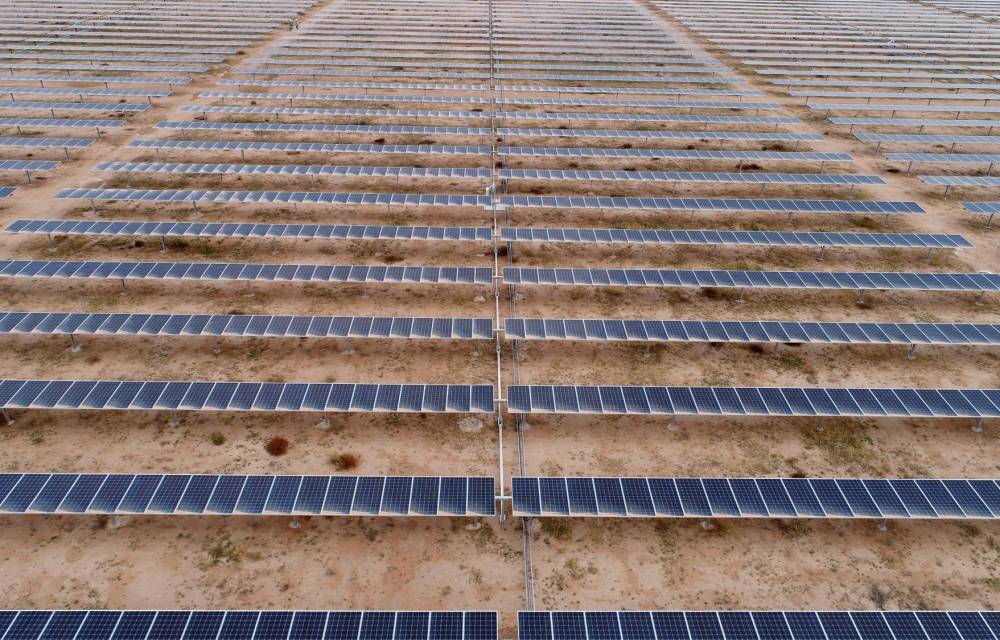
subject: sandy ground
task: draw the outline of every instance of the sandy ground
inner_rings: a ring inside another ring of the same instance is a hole
[[[514,637],[513,612],[525,606],[522,521],[447,519],[309,519],[293,530],[286,518],[136,517],[113,529],[96,517],[5,517],[0,532],[0,607],[226,607],[498,609],[504,637]],[[868,522],[723,521],[707,532],[694,521],[549,520],[529,522],[536,608],[977,608],[994,606],[1000,591],[1000,531],[994,523],[891,523],[887,533]],[[19,412],[14,426],[0,430],[0,471],[88,471],[335,474],[330,456],[349,452],[360,457],[357,474],[497,474],[498,434],[491,418],[335,415],[328,430],[312,415],[188,414],[173,428],[163,414]],[[745,475],[998,477],[1000,440],[995,424],[976,435],[966,421],[830,420],[822,433],[811,420],[681,420],[675,433],[654,419],[538,416],[523,425],[525,467],[519,470],[518,440],[510,419],[504,434],[505,491],[511,475]],[[782,130],[825,134],[802,149],[851,152],[857,161],[829,170],[882,175],[889,185],[857,190],[768,187],[766,197],[916,199],[929,213],[892,221],[887,229],[876,218],[831,216],[746,216],[539,210],[514,212],[515,225],[961,232],[976,249],[934,253],[880,250],[811,251],[539,245],[515,245],[515,266],[644,266],[665,268],[996,271],[1000,241],[960,209],[955,191],[946,199],[803,107],[741,69],[740,75],[785,108],[763,115],[798,115],[804,124]],[[492,342],[261,339],[225,340],[215,356],[207,339],[86,337],[78,354],[54,337],[5,338],[5,376],[419,382],[492,382],[496,374]],[[534,383],[975,386],[1000,387],[1000,353],[983,348],[922,348],[911,362],[902,347],[802,346],[773,359],[768,350],[736,345],[598,345],[526,342],[521,344],[520,381]],[[1,282],[5,310],[421,315],[493,317],[490,287],[254,284],[249,295],[240,287],[177,283],[132,283],[123,296],[114,282]],[[522,287],[515,293],[517,316],[999,322],[998,299],[982,307],[963,294],[871,293],[860,307],[851,293],[753,291],[741,305],[730,292]],[[43,237],[0,235],[2,255],[41,259],[180,260],[492,266],[492,249],[483,243],[263,242],[255,240],[172,240],[165,255],[156,240],[58,238],[52,251]],[[376,143],[377,136],[246,134],[157,130],[156,121],[194,118],[179,109],[208,89],[237,90],[214,85],[233,68],[222,64],[97,143],[0,205],[0,223],[23,217],[89,219],[86,203],[51,200],[57,190],[72,186],[124,186],[124,177],[92,171],[99,160],[155,160],[153,152],[124,148],[129,140],[146,138],[306,140]],[[490,225],[488,213],[473,209],[336,209],[238,206],[191,208],[99,204],[101,219]],[[131,176],[135,187],[482,193],[479,181],[262,178],[147,174]],[[758,186],[511,182],[511,193],[762,197]],[[246,162],[489,167],[489,157],[284,154],[248,154]],[[734,162],[514,158],[513,167],[735,171]],[[627,139],[521,138],[515,145],[622,147]],[[488,137],[383,136],[385,143],[490,144]],[[239,162],[239,154],[164,153],[165,162]],[[288,455],[271,458],[262,447],[273,434],[290,439]],[[743,170],[816,171],[815,164],[761,163]],[[718,149],[720,144],[694,140],[637,146]],[[387,103],[342,104],[375,108],[469,108]],[[510,348],[503,351],[504,385],[513,382]],[[413,123],[413,119],[368,118],[366,124]],[[323,118],[322,122],[361,123],[357,118]],[[311,16],[340,0],[319,3]],[[245,51],[252,60],[265,45]],[[730,143],[725,148],[764,148]]]

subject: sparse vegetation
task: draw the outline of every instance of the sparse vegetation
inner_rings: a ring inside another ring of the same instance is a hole
[[[265,448],[268,453],[273,456],[281,456],[287,453],[289,446],[289,442],[284,436],[274,436],[266,444]]]
[[[346,471],[357,467],[360,461],[358,456],[350,453],[332,453],[329,458],[329,462],[339,471]]]
[[[213,445],[220,446],[225,443],[226,439],[224,435],[220,432],[216,431],[210,435],[210,440]]]
[[[245,548],[235,544],[228,535],[224,535],[217,543],[208,550],[212,565],[226,564],[230,564],[238,562],[245,556]]]
[[[556,540],[565,541],[570,539],[572,532],[572,526],[570,520],[562,518],[543,518],[538,521],[541,523],[541,531],[543,535]]]

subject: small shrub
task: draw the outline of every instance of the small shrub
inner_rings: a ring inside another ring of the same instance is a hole
[[[284,436],[273,436],[268,442],[265,448],[268,453],[273,456],[281,456],[288,452],[289,442]]]
[[[216,431],[210,435],[210,439],[213,445],[220,446],[225,443],[226,439],[224,435],[220,432]]]
[[[350,453],[336,453],[330,455],[329,462],[339,471],[344,471],[352,469],[358,466],[359,462],[358,456]]]
[[[572,534],[572,525],[568,519],[558,518],[546,518],[540,519],[541,525],[541,532],[545,535],[557,540],[569,540]]]

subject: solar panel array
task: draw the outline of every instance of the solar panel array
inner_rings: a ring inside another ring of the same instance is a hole
[[[742,245],[776,247],[834,247],[905,248],[967,248],[973,246],[963,236],[951,234],[796,232],[632,229],[607,229],[537,228],[504,227],[500,231],[504,241],[576,243],[641,244]]]
[[[546,516],[776,518],[979,518],[994,519],[1000,516],[1000,486],[992,480],[771,478],[513,477],[512,482],[513,512],[525,516]]]
[[[286,514],[392,516],[495,516],[494,481],[493,477],[435,477],[383,476],[207,475],[30,473],[26,474],[0,474],[0,513],[111,514],[152,514],[267,515]]]
[[[505,318],[504,333],[508,339],[677,342],[722,342],[852,344],[873,344],[1000,345],[1000,324],[920,323],[884,323],[762,321],[662,320],[563,319],[549,318]],[[0,331],[6,322],[0,317]]]
[[[771,638],[778,640],[814,640],[818,638],[843,638],[851,640],[871,640],[891,638],[912,638],[918,640],[933,638],[952,638],[958,640],[989,639],[1000,635],[1000,621],[997,613],[988,611],[773,611],[719,610],[713,611],[522,611],[518,613],[518,640],[554,640],[558,638],[600,637],[610,640],[720,640],[733,637],[748,638],[752,640]]]
[[[289,338],[248,371],[259,381],[228,381],[197,373],[209,360],[189,351],[154,374],[117,379],[110,364],[88,378],[65,377],[73,357],[13,369],[0,383],[4,419],[23,411],[189,411],[210,422],[209,411],[263,412],[359,413],[365,430],[408,425],[419,416],[372,418],[375,413],[446,413],[466,435],[442,434],[431,468],[455,445],[491,446],[472,423],[496,421],[499,478],[467,474],[461,455],[446,463],[459,475],[370,475],[411,463],[372,448],[363,475],[305,475],[290,455],[291,475],[216,474],[189,466],[182,474],[26,471],[0,474],[0,513],[107,514],[113,527],[127,514],[221,514],[295,516],[497,516],[497,503],[522,519],[542,516],[992,519],[1000,515],[1000,483],[990,479],[918,479],[617,476],[527,476],[523,422],[527,413],[544,430],[548,414],[760,417],[970,419],[1000,418],[1000,392],[960,374],[939,388],[917,388],[886,365],[893,388],[870,387],[863,370],[843,386],[788,384],[800,372],[768,370],[757,387],[617,385],[601,354],[581,366],[578,353],[552,368],[544,345],[521,340],[632,341],[653,342],[991,346],[1000,345],[1000,327],[986,309],[966,314],[963,299],[943,312],[940,296],[900,314],[866,306],[856,317],[800,306],[785,321],[761,320],[753,303],[724,319],[674,320],[687,295],[628,287],[734,288],[816,289],[918,291],[990,293],[1000,289],[1000,275],[981,269],[982,250],[922,271],[898,263],[923,250],[975,248],[943,218],[910,198],[907,183],[890,179],[901,199],[886,200],[887,179],[846,168],[828,175],[827,164],[853,162],[845,132],[827,133],[752,87],[758,81],[831,112],[826,124],[858,127],[857,140],[882,145],[992,145],[996,94],[1000,73],[995,28],[969,11],[1000,14],[962,0],[784,3],[767,0],[506,2],[363,0],[328,1],[306,15],[314,0],[131,2],[40,2],[29,10],[10,4],[0,31],[8,127],[94,127],[103,139],[8,136],[0,144],[23,155],[40,148],[114,147],[131,114],[211,71],[214,86],[185,93],[177,111],[194,119],[165,120],[95,166],[93,179],[58,183],[54,199],[91,203],[62,216],[37,199],[16,198],[5,229],[12,254],[0,261],[0,275],[17,294],[0,314],[0,334],[26,351],[47,335],[97,336],[237,338]],[[500,635],[495,612],[313,611],[11,611],[0,611],[0,638],[336,638],[340,640],[494,640]],[[517,636],[533,640],[840,638],[1000,639],[1000,618],[990,612],[523,612]],[[157,280],[157,298],[122,296],[97,307],[78,297],[81,279]],[[863,267],[786,268],[790,254],[773,248],[868,248]],[[255,282],[351,283],[358,287],[270,289],[243,305],[208,291],[226,281]],[[260,245],[240,246],[237,258],[208,259],[225,238],[289,239],[272,265],[252,259]],[[738,213],[704,229],[658,228],[670,211]],[[426,340],[336,351],[325,364],[308,339]],[[716,245],[755,249],[764,266],[734,262],[713,269]],[[280,360],[292,369],[315,359],[298,382],[268,381],[267,367]],[[526,609],[533,609],[532,525],[524,531],[525,559]],[[183,260],[149,261],[156,248],[121,238],[157,237]],[[506,480],[504,435],[514,430],[519,471]],[[622,318],[544,318],[556,308],[585,316],[596,305]],[[598,293],[520,287],[540,284],[626,287]],[[773,213],[824,215],[796,221],[798,229],[772,227]],[[876,233],[868,216],[898,216],[902,230]],[[52,170],[36,160],[0,161],[2,171]],[[245,222],[197,203],[245,204]],[[993,180],[960,177],[924,183],[992,188]],[[401,532],[439,562],[425,530]],[[596,384],[544,385],[572,368],[574,381],[598,375]],[[920,127],[920,135],[871,134],[869,127]],[[195,212],[165,219],[164,203],[193,203]],[[993,163],[992,156],[948,153],[945,162]],[[32,310],[46,300],[69,294],[70,309]],[[81,260],[39,260],[42,238],[50,249]],[[127,214],[116,220],[97,216],[96,200]],[[359,594],[374,584],[366,571],[348,578]],[[642,369],[623,356],[624,371],[669,371],[657,361]],[[339,251],[353,253],[360,264],[327,264]],[[979,369],[990,355],[968,350],[968,366]],[[981,201],[965,208],[992,215],[1000,204]],[[985,135],[950,135],[952,127],[983,127]],[[475,523],[477,550],[494,525]],[[65,112],[104,112],[91,120],[56,116]],[[905,154],[905,162],[927,161],[929,154]],[[67,99],[18,101],[21,94]],[[456,364],[460,348],[477,360]],[[414,444],[394,432],[394,448]],[[137,352],[137,368],[156,366]],[[278,154],[306,156],[282,164]],[[377,546],[366,527],[365,550]],[[665,308],[662,320],[641,316]]]
[[[110,640],[117,638],[232,638],[238,640],[271,640],[275,638],[297,638],[315,640],[350,638],[357,640],[404,640],[412,638],[427,638],[431,640],[496,640],[498,636],[498,616],[494,611],[407,611],[235,610],[49,610],[28,609],[0,611],[0,637],[12,640],[39,640],[52,637]]]
[[[345,282],[491,284],[493,280],[493,269],[480,267],[447,267],[290,264],[184,262],[64,261],[0,260],[0,278],[70,278],[172,280],[273,282],[278,281],[321,282]]]
[[[632,269],[574,268],[542,268],[512,267],[504,269],[504,280],[507,284],[530,285],[633,286],[752,288],[779,289],[881,290],[928,291],[973,291],[980,292],[1000,290],[1000,274],[980,273],[854,272],[802,271],[736,271],[714,270]]]
[[[8,380],[0,380],[0,407],[16,408],[110,410],[231,411],[273,412],[277,411],[362,412],[493,413],[494,408],[493,386],[489,385],[321,383],[80,380]]]
[[[221,237],[367,240],[492,241],[492,230],[487,227],[416,227],[369,225],[328,225],[173,222],[40,220],[21,220],[13,221],[4,231],[10,233],[55,234],[97,236]]]
[[[892,417],[1000,417],[1000,389],[939,389],[712,387],[525,385],[512,385],[507,388],[508,408],[512,413],[561,413],[661,415],[796,416],[832,417],[837,416]]]
[[[57,334],[255,337],[382,338],[493,339],[492,318],[451,318],[364,316],[298,316],[264,315],[110,313],[64,312],[0,312],[0,334]]]

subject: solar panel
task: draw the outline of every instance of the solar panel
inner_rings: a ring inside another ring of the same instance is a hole
[[[864,142],[874,142],[878,144],[890,142],[921,144],[948,144],[952,145],[963,144],[981,144],[992,145],[1000,143],[1000,136],[984,135],[929,134],[884,134],[856,133],[855,137]],[[944,154],[932,154],[936,155],[946,155]]]
[[[498,135],[517,137],[556,137],[579,138],[636,138],[645,140],[666,139],[695,139],[718,140],[809,142],[821,141],[823,137],[818,134],[809,134],[782,132],[710,131],[679,131],[610,129],[502,128],[496,130]]]
[[[100,171],[205,174],[322,175],[341,176],[390,177],[425,178],[452,178],[489,179],[493,173],[487,168],[443,167],[400,167],[357,165],[316,165],[230,164],[123,162],[104,162],[97,165],[95,169]]]
[[[519,517],[651,517],[792,518],[965,519],[1000,518],[1000,486],[993,480],[931,480],[780,478],[573,477],[515,477],[512,481],[513,516]],[[902,486],[914,486],[920,498],[936,489],[955,501],[956,510],[917,510],[911,500],[903,498],[901,509],[886,504],[884,513],[875,498],[884,486],[905,497]],[[602,494],[625,498],[616,504],[602,498]],[[772,496],[776,493],[783,497],[776,503]]]
[[[851,154],[832,152],[801,152],[717,150],[673,149],[598,148],[570,147],[498,147],[496,151],[503,156],[574,157],[639,158],[654,158],[705,160],[747,160],[782,161],[852,162]]]
[[[206,73],[210,67],[204,65],[157,65],[102,64],[99,68],[103,71],[151,73]],[[78,71],[86,71],[93,72],[96,68],[91,64],[54,64],[30,62],[24,63],[4,63],[3,67],[12,72],[16,70]],[[84,47],[58,46],[55,50],[64,51],[116,51],[153,52],[176,53],[174,49],[147,48],[133,47]],[[37,45],[23,48],[25,50],[37,50]],[[12,49],[6,45],[4,49]]]
[[[458,104],[493,104],[493,99],[477,96],[452,96],[377,94],[339,94],[304,92],[291,93],[287,92],[241,92],[207,91],[198,95],[202,98],[223,99],[269,100],[285,100],[290,101],[299,100],[322,101],[385,102],[453,103]]]
[[[878,214],[886,215],[923,214],[924,210],[915,202],[900,201],[824,200],[763,199],[679,198],[556,196],[501,196],[500,203],[510,207],[541,208],[632,209],[663,210],[768,212],[795,213]]]
[[[1000,212],[1000,202],[962,202],[961,204],[964,209],[970,213],[977,214],[984,214],[993,215]]]
[[[32,137],[0,137],[0,147],[24,147],[47,148],[81,148],[88,147],[93,141],[92,139],[76,138],[54,138]]]
[[[189,514],[222,515],[251,515],[298,514],[332,516],[360,515],[367,516],[495,516],[495,482],[493,477],[329,476],[257,476],[219,475],[200,476],[151,474],[89,475],[85,486],[79,474],[36,474],[0,474],[0,513],[15,514],[55,513],[184,515]],[[443,488],[453,486],[462,490],[451,495],[461,499],[439,500]],[[180,498],[166,505],[158,496],[169,492]],[[421,487],[420,501],[410,499],[413,486]],[[262,506],[261,510],[246,507],[251,503]]]
[[[561,268],[525,268],[508,267],[504,269],[503,280],[509,285],[651,286],[660,287],[697,287],[791,289],[937,291],[965,291],[983,293],[1000,289],[1000,275],[988,273],[846,272],[801,271],[735,271],[713,270]]]
[[[7,110],[35,110],[86,111],[126,112],[130,113],[147,111],[151,105],[144,103],[112,103],[78,102],[42,101],[5,101],[0,103],[0,109]]]
[[[918,176],[918,178],[926,184],[937,186],[958,186],[981,187],[1000,186],[1000,177],[987,176],[931,175]]]
[[[67,312],[0,312],[0,334],[41,334],[199,336],[228,337],[363,338],[434,339],[492,339],[494,335],[491,318],[410,317],[350,316],[182,314],[107,313]]]
[[[880,185],[886,184],[881,177],[873,175],[839,174],[793,174],[771,173],[720,173],[698,172],[634,171],[593,170],[502,169],[498,173],[499,177],[511,179],[550,180],[648,181],[765,184],[821,185],[826,186]]]
[[[75,380],[67,389],[63,380],[19,380],[0,380],[0,407],[33,409],[157,410],[283,412],[292,411],[361,412],[493,413],[494,409],[493,385],[435,384],[287,383],[173,381],[121,381]]]
[[[839,612],[817,611],[698,611],[519,611],[518,616],[518,640],[564,640],[582,638],[599,638],[607,640],[717,640],[721,638],[803,640],[834,638],[850,638],[854,640],[885,640],[889,638],[950,638],[956,640],[980,640],[992,637],[991,627],[997,628],[993,612],[961,611],[849,611]],[[663,500],[676,500],[675,496],[664,496]]]
[[[20,160],[0,160],[0,171],[46,171],[54,169],[59,165],[58,161],[21,160]]]
[[[188,262],[129,262],[0,260],[0,277],[39,278],[79,278],[167,280],[274,282],[278,281],[362,283],[366,282],[423,284],[491,284],[493,280],[493,269],[485,267],[431,267],[409,266],[281,264]]]
[[[718,109],[745,109],[766,110],[777,109],[781,106],[774,103],[748,102],[725,102],[662,100],[639,100],[587,98],[553,98],[505,97],[493,99],[475,96],[449,96],[382,94],[339,94],[304,92],[241,92],[207,91],[199,94],[199,97],[216,99],[341,101],[482,104],[545,106],[584,106]],[[197,107],[189,110],[198,111]]]
[[[81,88],[69,87],[37,87],[15,86],[0,86],[0,93],[15,94],[44,95],[96,96],[113,97],[165,97],[171,95],[170,90],[142,89]]]
[[[68,128],[117,128],[123,125],[122,120],[108,119],[70,119],[48,118],[20,118],[0,117],[0,126],[12,126]]]
[[[508,412],[513,413],[672,415],[806,416],[819,417],[848,416],[883,417],[959,417],[984,418],[1000,417],[1000,390],[984,389],[880,389],[870,388],[850,389],[838,388],[714,387],[509,385],[507,389]]]
[[[857,111],[903,111],[968,113],[995,113],[1000,112],[1000,106],[966,105],[944,105],[893,103],[889,104],[883,103],[808,103],[808,108],[816,110]]]
[[[953,118],[949,119],[915,118],[835,117],[829,117],[829,121],[836,125],[859,125],[882,126],[918,126],[969,127],[992,127],[1000,125],[1000,120],[966,119]]]
[[[234,191],[103,189],[70,188],[61,190],[55,195],[55,199],[103,201],[111,200],[157,202],[249,203],[280,203],[342,205],[362,205],[385,206],[391,205],[414,206],[436,206],[485,207],[492,204],[492,199],[486,196],[447,194],[371,193],[355,192],[259,191]]]
[[[739,245],[775,247],[852,247],[883,248],[969,248],[973,245],[962,236],[946,234],[822,232],[742,231],[644,229],[612,229],[503,227],[500,231],[502,241],[579,243],[646,244]]]
[[[508,339],[665,342],[806,343],[833,344],[972,345],[991,346],[1000,344],[1000,324],[930,323],[880,323],[767,321],[649,320],[522,318],[505,318],[504,334]],[[15,320],[30,330],[40,315],[27,319],[28,314],[21,314],[8,321],[0,317],[0,331]]]
[[[199,113],[254,114],[398,117],[455,118],[486,118],[495,117],[501,120],[519,119],[526,120],[577,120],[596,121],[607,120],[664,123],[712,123],[758,125],[799,124],[798,118],[790,117],[654,114],[583,113],[561,112],[495,112],[443,110],[389,109],[362,109],[306,107],[229,106],[219,105],[189,105],[182,108],[182,112]],[[308,99],[299,94],[294,94],[300,99]]]
[[[4,199],[11,196],[16,190],[16,187],[0,186],[0,199]]]
[[[911,163],[957,163],[980,164],[992,164],[1000,161],[1000,154],[968,154],[946,153],[885,153],[885,157],[890,160]]]
[[[157,123],[156,127],[184,130],[264,131],[348,133],[451,135],[485,136],[492,135],[492,130],[488,127],[449,127],[390,125],[349,125],[306,123],[248,122],[180,121],[165,121]]]
[[[182,85],[192,82],[190,77],[148,77],[126,76],[99,76],[67,75],[59,76],[35,74],[23,74],[4,76],[4,80],[23,81],[52,82],[96,82],[108,84],[151,84]]]
[[[103,236],[215,237],[351,240],[414,240],[437,241],[492,241],[492,229],[488,227],[406,227],[371,225],[270,224],[232,223],[111,221],[92,221],[23,219],[14,221],[4,231],[10,233],[18,233]],[[4,169],[4,163],[0,161],[0,170]]]
[[[499,85],[495,89],[510,92],[577,94],[656,95],[701,95],[724,96],[763,96],[761,92],[749,90],[705,89],[692,87],[678,88],[644,88],[613,86],[605,87],[589,86]],[[337,88],[414,90],[472,91],[481,92],[490,90],[486,85],[425,83],[408,83],[340,82],[297,80],[260,80],[252,77],[251,79],[221,79],[215,84],[235,86]]]
[[[285,143],[281,142],[266,142],[195,140],[134,140],[129,142],[128,146],[137,148],[174,149],[189,151],[275,151],[325,153],[346,153],[367,154],[371,153],[473,155],[489,156],[492,148],[485,146],[415,145],[351,144],[304,142]]]

